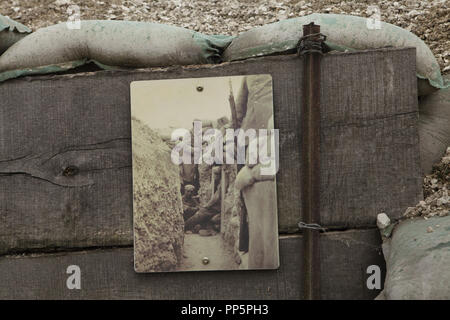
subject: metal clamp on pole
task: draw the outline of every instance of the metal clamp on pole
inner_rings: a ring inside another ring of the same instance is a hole
[[[303,99],[301,107],[301,130],[300,134],[301,140],[302,178],[302,218],[305,225],[315,225],[320,226],[320,106],[321,59],[323,53],[325,36],[320,33],[320,25],[315,25],[313,22],[303,26],[303,37],[300,39],[298,47],[298,54],[304,60],[303,91]],[[321,299],[320,286],[320,250],[319,246],[320,228],[304,228],[304,265],[305,269],[304,284],[304,294],[306,300]]]
[[[326,40],[326,36],[318,32],[319,33],[314,33],[306,35],[304,33],[304,36],[300,38],[300,39],[297,44],[297,53],[298,55],[310,53],[318,53],[322,55],[322,54],[328,50],[324,42]],[[320,30],[320,26],[318,26],[319,28]]]

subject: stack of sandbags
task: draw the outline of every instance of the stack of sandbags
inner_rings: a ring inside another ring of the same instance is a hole
[[[439,66],[431,51],[422,40],[410,32],[397,26],[382,22],[379,29],[369,29],[366,18],[353,16],[332,14],[313,14],[307,16],[285,20],[249,30],[235,38],[221,35],[211,36],[178,27],[146,22],[94,20],[90,21],[81,21],[79,30],[66,22],[40,29],[13,47],[0,57],[0,81],[26,74],[57,72],[67,70],[91,61],[95,62],[101,67],[151,67],[211,63],[244,59],[252,57],[283,53],[295,50],[302,33],[302,26],[311,22],[321,25],[321,32],[327,36],[327,43],[330,48],[338,50],[358,50],[390,46],[399,47],[415,47],[417,51],[417,76],[425,81],[419,82],[419,95],[425,95],[437,88],[447,87],[441,76]],[[15,29],[23,33],[26,27],[16,24]]]
[[[405,211],[403,219],[397,225],[393,224],[385,214],[379,214],[377,224],[380,229],[383,240],[383,251],[387,265],[387,274],[383,294],[378,298],[391,299],[450,299],[450,271],[448,273],[450,262],[450,147],[448,147],[446,154],[433,170],[433,174],[427,175],[424,180],[424,186],[426,198],[414,207],[410,207]]]

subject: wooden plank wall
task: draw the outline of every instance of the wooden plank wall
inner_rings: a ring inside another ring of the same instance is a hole
[[[13,299],[17,298],[34,299],[253,299],[301,299],[303,295],[301,283],[302,279],[303,247],[301,236],[289,236],[280,240],[281,266],[279,270],[273,271],[183,272],[168,274],[138,274],[133,271],[133,248],[127,248],[68,253],[37,255],[30,257],[15,256],[0,258],[0,299]],[[380,291],[366,288],[367,266],[378,265],[382,267],[383,279],[385,274],[383,257],[378,245],[373,245],[379,241],[378,230],[355,230],[344,232],[335,232],[322,236],[321,243],[322,257],[321,262],[323,299],[373,299]],[[68,290],[66,286],[67,275],[66,270],[69,265],[78,265],[81,270],[81,290]]]
[[[146,69],[121,72],[106,71],[78,74],[20,78],[0,84],[0,254],[56,250],[80,250],[97,247],[132,246],[132,230],[130,120],[130,104],[129,87],[131,81],[142,80],[256,74],[271,74],[273,78],[275,127],[280,129],[280,169],[277,176],[280,233],[298,232],[297,224],[301,219],[299,129],[302,88],[302,60],[295,56],[275,56],[211,66],[174,67],[161,69]],[[417,109],[414,49],[383,49],[364,52],[325,55],[322,64],[322,136],[321,151],[322,221],[325,226],[346,229],[374,228],[376,215],[384,211],[394,218],[399,217],[405,208],[414,204],[422,198],[417,125]],[[164,282],[186,279],[186,286],[190,286],[189,278],[200,277],[207,283],[214,284],[215,275],[164,275],[147,277],[149,286],[155,281],[157,287],[150,289],[139,283],[132,270],[125,270],[132,253],[128,248],[109,251],[38,257],[32,259],[0,257],[0,281],[16,287],[10,294],[15,297],[28,296],[20,288],[23,283],[16,270],[28,267],[37,272],[42,268],[68,263],[73,256],[82,257],[87,265],[114,263],[116,252],[118,267],[110,266],[105,272],[115,272],[124,276],[111,286],[93,281],[90,297],[99,297],[102,289],[110,297],[165,297],[156,288],[167,287]],[[268,276],[267,282],[291,287],[290,291],[276,292],[274,298],[301,297],[300,286],[301,271],[297,271],[300,261],[300,240],[282,240],[282,271]],[[363,284],[352,277],[353,268],[345,267],[334,284],[327,277],[324,285],[333,292],[325,292],[325,297],[371,298],[373,294],[361,294]],[[244,272],[242,276],[217,273],[217,277],[228,283],[249,277],[257,284],[264,279],[259,272]],[[34,288],[47,297],[66,296],[67,292],[46,293],[40,290],[58,280],[37,276]],[[226,291],[202,293],[178,289],[178,298],[225,297]],[[235,298],[262,297],[245,287]],[[66,177],[62,172],[69,166],[79,167],[79,173]],[[379,247],[380,239],[372,235],[375,230],[367,230],[372,246]],[[354,249],[350,244],[342,255],[350,260]],[[349,293],[340,291],[339,286],[351,284],[355,288]],[[342,256],[333,254],[324,258],[338,261]],[[329,244],[328,252],[332,253],[333,242],[324,242]],[[361,253],[361,262],[370,259]],[[0,296],[7,297],[7,292],[0,290]],[[94,283],[104,286],[96,291]],[[135,281],[133,286],[125,281]]]

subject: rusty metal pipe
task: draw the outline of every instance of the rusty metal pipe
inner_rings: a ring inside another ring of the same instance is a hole
[[[320,64],[322,55],[321,49],[322,43],[320,32],[320,26],[312,23],[303,26],[303,44],[299,52],[302,56],[304,61],[304,76],[303,81],[304,85],[303,98],[303,102],[301,108],[301,139],[302,175],[302,191],[303,197],[302,204],[303,220],[305,224],[320,224],[320,105],[320,92],[321,70]],[[305,228],[304,237],[304,265],[305,269],[304,282],[304,298],[310,300],[321,298],[320,287],[320,255],[319,240],[320,232],[316,229]]]

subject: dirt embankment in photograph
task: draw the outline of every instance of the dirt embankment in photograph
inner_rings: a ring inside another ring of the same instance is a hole
[[[133,118],[132,123],[133,138],[132,143],[133,162],[134,224],[135,246],[135,268],[137,272],[166,271],[173,270],[180,262],[182,258],[184,235],[183,209],[180,188],[179,168],[171,162],[170,149],[161,139],[158,135],[140,121]]]

